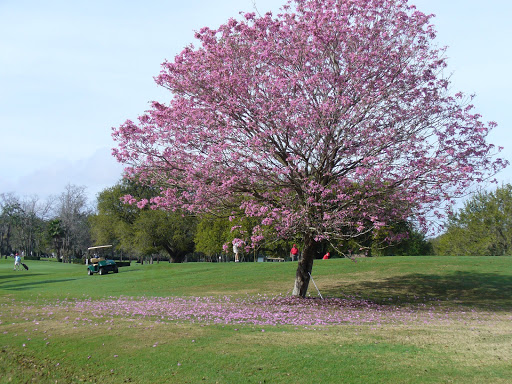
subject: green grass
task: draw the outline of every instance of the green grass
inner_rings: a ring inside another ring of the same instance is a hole
[[[363,259],[356,263],[338,259],[314,262],[313,278],[324,297],[356,297],[382,304],[392,313],[402,308],[436,307],[446,311],[446,319],[400,323],[344,323],[326,326],[256,326],[248,324],[217,325],[153,319],[80,313],[60,303],[87,300],[100,301],[121,297],[152,297],[278,295],[290,295],[295,273],[296,263],[206,263],[137,265],[121,268],[118,274],[87,276],[85,266],[29,261],[30,271],[13,272],[11,259],[0,262],[0,382],[27,383],[131,382],[136,383],[509,383],[512,372],[512,257],[388,257]],[[316,290],[311,283],[310,294],[316,298]],[[429,319],[427,310],[419,317]]]

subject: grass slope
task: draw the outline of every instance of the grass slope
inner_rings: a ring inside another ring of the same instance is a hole
[[[220,324],[161,318],[152,313],[142,316],[113,314],[104,309],[103,304],[126,296],[135,302],[141,298],[168,298],[174,300],[227,296],[237,298],[279,295],[287,296],[291,292],[296,265],[292,263],[206,263],[137,265],[121,268],[118,274],[87,276],[84,266],[30,261],[30,271],[12,271],[13,260],[0,260],[0,376],[5,383],[77,383],[82,382],[123,383],[390,383],[508,383],[512,374],[512,257],[391,257],[360,260],[356,263],[338,259],[315,262],[313,277],[323,297],[349,299],[348,303],[358,304],[362,298],[379,307],[372,313],[365,308],[342,308],[342,312],[351,310],[352,321],[328,325],[256,325],[249,322]],[[393,316],[408,310],[407,321],[395,321]],[[385,321],[368,321],[370,316],[383,314]],[[297,306],[297,316],[310,309]],[[78,310],[75,304],[84,302],[88,307]],[[314,286],[310,285],[311,296],[317,297]]]

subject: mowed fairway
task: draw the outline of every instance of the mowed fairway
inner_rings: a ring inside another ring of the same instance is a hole
[[[290,299],[296,263],[206,263],[135,265],[121,268],[118,274],[87,276],[85,266],[42,261],[26,261],[31,270],[13,272],[13,259],[0,260],[0,383],[330,383],[512,383],[512,257],[385,257],[361,259],[356,263],[343,259],[315,261],[313,277],[325,300],[318,298],[314,285],[310,284],[311,299]]]

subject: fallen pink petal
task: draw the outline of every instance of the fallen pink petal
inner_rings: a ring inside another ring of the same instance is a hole
[[[335,298],[312,298],[306,299],[290,296],[247,295],[242,297],[228,295],[219,297],[112,297],[98,302],[90,298],[61,301],[56,309],[55,303],[43,305],[43,309],[47,314],[54,313],[57,309],[75,312],[79,315],[75,321],[75,327],[92,325],[90,318],[94,318],[94,324],[104,323],[113,324],[116,318],[128,319],[137,323],[129,327],[146,326],[143,320],[160,323],[184,323],[206,325],[234,325],[275,326],[288,325],[299,327],[330,325],[356,325],[369,324],[377,326],[388,324],[428,323],[458,320],[462,321],[469,316],[486,316],[490,314],[475,311],[464,307],[447,308],[442,306],[440,302],[430,299],[403,306],[392,303],[397,299],[381,300],[390,304],[380,304],[355,297]],[[157,346],[159,342],[154,342],[153,347]],[[267,331],[261,327],[260,332]]]

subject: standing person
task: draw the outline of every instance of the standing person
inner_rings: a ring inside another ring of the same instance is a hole
[[[21,258],[18,253],[16,253],[14,261],[14,270],[21,270]]]
[[[290,252],[291,261],[294,261],[296,258],[298,261],[298,253],[299,251],[296,245],[297,244],[293,244],[293,246]]]
[[[239,262],[239,249],[237,243],[233,243],[233,252],[235,255],[235,262]]]

